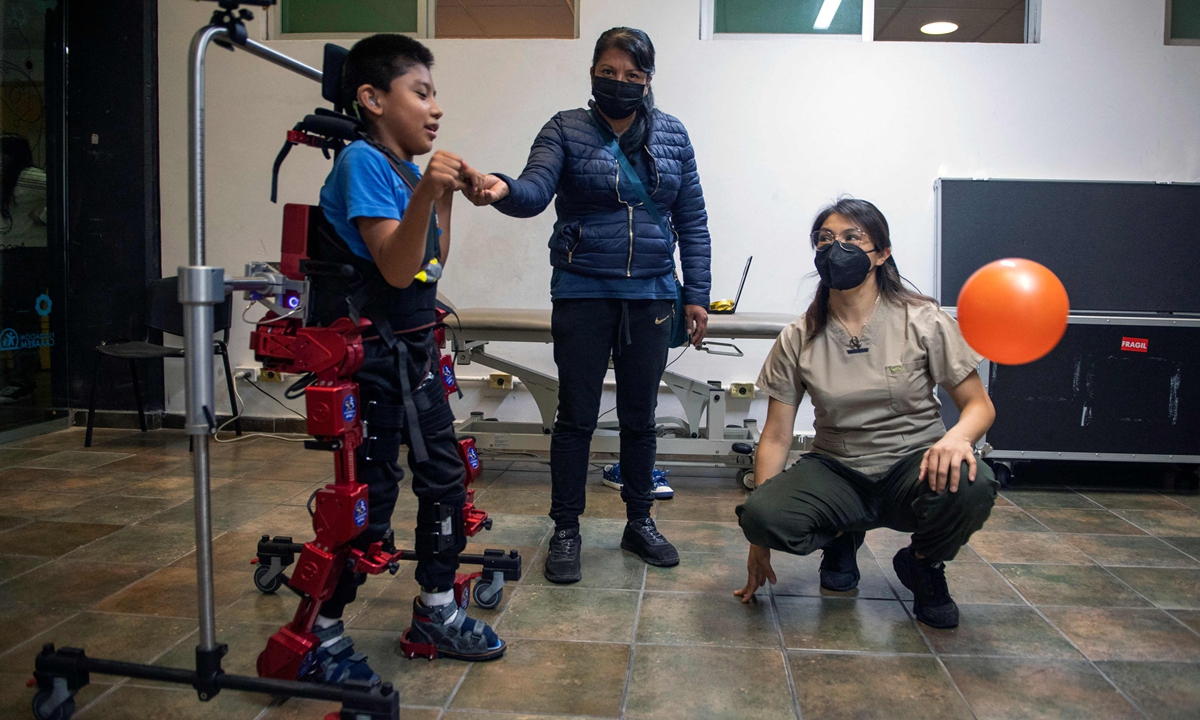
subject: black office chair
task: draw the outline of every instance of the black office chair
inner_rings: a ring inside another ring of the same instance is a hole
[[[178,281],[175,276],[152,281],[147,290],[147,335],[142,341],[107,341],[95,347],[97,354],[88,410],[85,447],[91,447],[96,403],[96,390],[100,380],[104,357],[128,361],[131,371],[141,430],[146,433],[147,427],[137,368],[139,360],[147,360],[184,357],[184,349],[167,347],[148,341],[148,331],[154,329],[171,335],[184,336],[183,306],[178,302]],[[214,352],[222,357],[233,417],[237,418],[238,412],[234,383],[227,348],[232,320],[232,296],[227,295],[224,302],[214,307],[214,331],[222,331],[222,339],[214,341]],[[240,419],[234,419],[234,425],[237,436],[242,434]]]

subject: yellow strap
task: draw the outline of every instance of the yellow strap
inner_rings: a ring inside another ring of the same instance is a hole
[[[723,312],[732,310],[734,306],[734,302],[731,300],[725,299],[727,300],[718,300],[710,302],[709,311],[718,311]]]

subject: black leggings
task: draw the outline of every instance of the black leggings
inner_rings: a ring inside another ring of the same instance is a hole
[[[649,517],[652,504],[652,473],[656,451],[655,414],[661,378],[665,368],[673,314],[673,300],[574,299],[553,301],[552,332],[559,379],[558,411],[551,443],[552,498],[550,515],[558,529],[577,529],[585,506],[585,489],[591,439],[598,420],[603,385],[611,353],[616,376],[616,407],[620,430],[621,493],[630,520]]]
[[[369,487],[368,526],[351,543],[353,547],[365,550],[370,544],[383,538],[389,528],[404,472],[397,462],[400,442],[409,447],[408,465],[412,473],[412,490],[418,498],[418,520],[436,520],[435,502],[461,508],[465,500],[464,469],[457,451],[456,436],[438,373],[438,351],[433,342],[433,330],[423,330],[398,336],[407,351],[409,380],[414,395],[426,399],[418,409],[421,419],[440,417],[440,421],[420,423],[429,459],[419,463],[411,449],[408,426],[402,429],[370,428],[370,434],[380,437],[385,450],[371,450],[372,460],[366,460],[367,445],[358,448],[358,481]],[[379,339],[364,342],[364,364],[354,378],[360,387],[360,403],[368,420],[371,402],[395,407],[404,403],[394,354]],[[465,539],[457,547],[417,559],[416,580],[425,590],[439,592],[452,589],[458,564],[458,556],[465,545]],[[365,577],[344,571],[333,594],[322,606],[321,616],[340,619],[346,605],[355,600],[357,588]]]

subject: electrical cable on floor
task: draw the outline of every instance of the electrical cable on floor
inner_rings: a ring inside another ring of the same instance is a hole
[[[218,434],[227,426],[243,416],[245,409],[245,404],[234,382],[234,393],[238,409],[238,413],[217,427],[214,437],[214,441],[223,444],[237,442],[251,438],[264,437],[289,442],[304,442],[309,438],[292,438],[269,433],[248,433],[228,439],[221,439]],[[242,377],[244,380],[285,408],[307,420],[305,416],[290,408],[285,405],[247,378]]]

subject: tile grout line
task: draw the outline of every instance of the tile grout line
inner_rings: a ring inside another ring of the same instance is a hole
[[[634,622],[631,630],[629,648],[630,648],[625,681],[622,692],[618,716],[620,720],[625,718],[629,691],[632,683],[637,644],[637,637],[640,621],[640,616],[644,597],[649,564],[643,563],[642,571],[643,575],[635,610]],[[623,549],[617,552],[625,552]]]
[[[1150,716],[1121,688],[1101,669],[1093,659],[1089,656],[1060,628],[1021,592],[1004,574],[999,572],[989,560],[980,554],[981,560],[991,568],[1041,619],[1052,627],[1089,664],[1094,671],[1101,675],[1112,688],[1146,719],[1150,720]],[[1080,550],[1078,551],[1094,563],[1097,562],[1084,552]],[[1056,538],[1061,539],[1060,533],[1051,531]]]
[[[772,584],[768,583],[767,588],[768,600],[774,616],[773,620],[781,650],[785,674],[794,710],[797,720],[803,720],[802,710],[800,704],[794,676],[791,666],[788,648],[783,633],[779,610]]]
[[[445,702],[440,708],[437,720],[441,720],[449,710],[450,706],[456,697],[458,692],[464,684],[469,673],[476,663],[474,662],[469,662],[463,672],[459,680],[448,696]],[[506,614],[516,594],[516,590],[510,595],[509,601],[496,617],[495,622],[492,626],[494,631]],[[554,528],[550,527],[544,533],[538,546],[540,548],[542,544],[547,543],[549,536],[553,533]],[[493,483],[497,481],[507,470],[507,469],[501,471],[497,477],[493,479]],[[488,488],[484,488],[484,490],[490,489],[490,484]],[[525,570],[523,570],[523,578]]]
[[[915,618],[915,613],[911,612],[907,602],[902,598],[887,573],[883,571],[882,564],[878,557],[873,557],[881,573],[902,609],[925,643],[942,674],[949,682],[973,718],[978,719],[974,709],[946,666],[941,655],[936,649],[922,627],[922,623]]]

